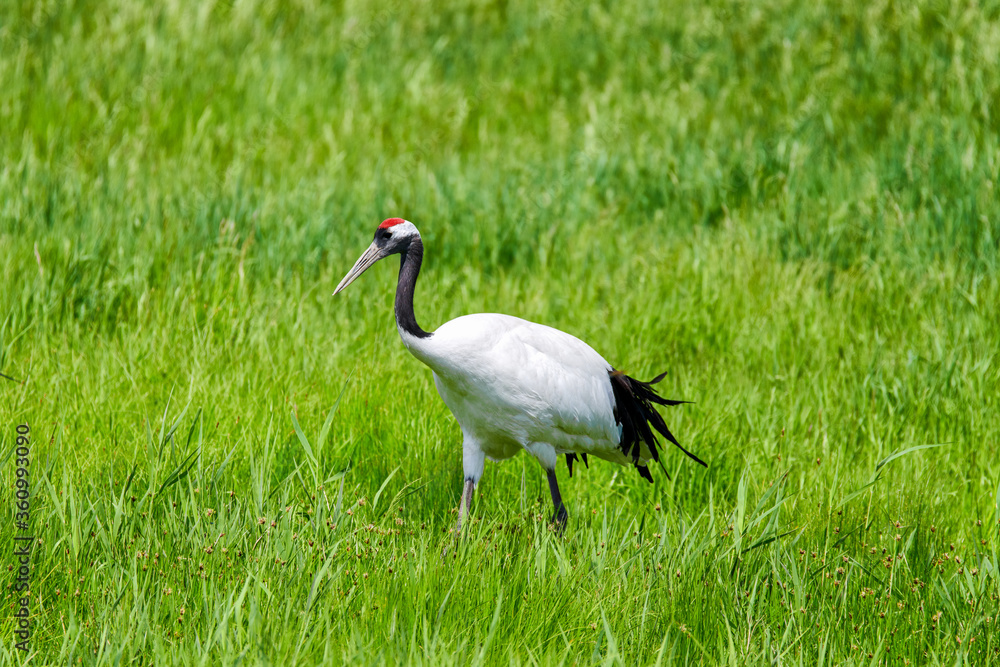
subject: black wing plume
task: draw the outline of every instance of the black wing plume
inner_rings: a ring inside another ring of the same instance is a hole
[[[652,482],[652,478],[647,468],[639,464],[641,443],[645,443],[654,459],[669,477],[660,459],[653,428],[690,458],[706,468],[707,464],[680,444],[667,427],[662,417],[652,405],[674,406],[690,402],[661,398],[650,385],[660,382],[667,373],[660,374],[649,382],[642,382],[628,376],[621,372],[612,369],[609,373],[615,402],[614,415],[617,423],[622,426],[621,451],[631,458],[641,476]]]

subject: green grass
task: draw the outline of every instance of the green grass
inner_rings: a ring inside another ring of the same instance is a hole
[[[6,2],[0,12],[0,369],[19,383],[0,379],[0,505],[13,508],[15,425],[32,428],[32,652],[14,649],[15,571],[3,567],[0,663],[9,664],[921,664],[1000,664],[1000,405],[1000,69],[1000,5],[929,2],[475,3],[286,3]],[[429,372],[403,350],[391,318],[395,268],[379,265],[337,299],[329,296],[382,218],[398,215],[419,225],[428,248],[416,311],[426,329],[468,312],[507,312],[578,334],[618,367],[645,380],[665,369],[664,394],[695,402],[666,413],[673,432],[710,465],[706,471],[671,451],[654,485],[603,461],[560,480],[571,518],[563,538],[551,534],[545,475],[527,455],[485,469],[467,539],[448,550],[462,478],[459,428],[435,393]],[[2,563],[13,563],[14,516],[0,520]]]

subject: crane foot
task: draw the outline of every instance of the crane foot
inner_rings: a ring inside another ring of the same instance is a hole
[[[551,522],[553,529],[557,536],[562,536],[565,530],[568,518],[568,514],[564,506],[561,502],[552,517]]]

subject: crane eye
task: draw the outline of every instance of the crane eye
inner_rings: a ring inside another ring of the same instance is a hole
[[[392,233],[387,231],[384,233],[384,237],[385,239],[389,239],[392,237]]]

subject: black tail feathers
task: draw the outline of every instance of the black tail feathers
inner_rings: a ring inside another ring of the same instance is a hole
[[[632,459],[641,476],[652,482],[652,478],[647,468],[639,463],[641,444],[645,443],[652,457],[667,474],[659,456],[654,429],[676,446],[690,458],[703,466],[707,467],[706,463],[697,456],[680,445],[666,425],[662,417],[653,406],[653,403],[666,406],[674,406],[690,402],[665,399],[659,396],[651,386],[663,380],[666,373],[661,374],[649,382],[642,382],[634,379],[617,370],[610,370],[609,374],[615,403],[614,414],[617,423],[622,426],[622,434],[620,444],[621,451]]]
[[[579,456],[583,460],[585,467],[589,468],[588,455],[585,453],[566,453],[566,461],[569,472],[569,476],[572,477],[573,471],[573,464]]]

